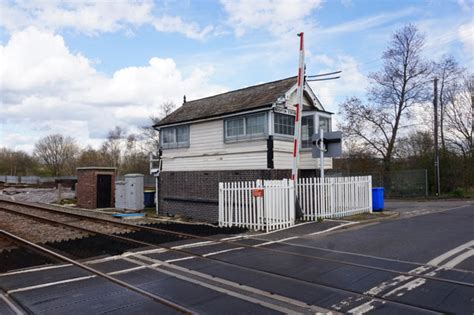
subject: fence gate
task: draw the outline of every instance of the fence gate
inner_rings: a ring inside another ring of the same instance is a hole
[[[227,227],[234,226],[244,227],[255,230],[262,230],[269,231],[288,227],[294,225],[295,217],[295,200],[294,181],[285,179],[283,180],[274,180],[235,182],[219,183],[219,226]]]
[[[336,218],[366,212],[372,212],[372,180],[371,176],[360,176],[356,177],[327,177],[322,180],[319,178],[302,178],[298,180],[297,190],[298,200],[305,220],[316,220],[319,218]]]
[[[335,218],[372,211],[372,176],[359,176],[357,177],[330,177],[323,180],[319,178],[299,178],[296,188],[293,181],[288,179],[280,180],[273,180],[219,183],[219,226],[235,226],[243,227],[255,230],[263,230],[268,231],[285,228],[295,224],[295,190],[303,215],[303,220],[315,221],[319,218]]]

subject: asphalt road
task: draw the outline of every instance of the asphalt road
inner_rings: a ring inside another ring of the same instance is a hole
[[[364,225],[330,221],[322,224],[312,223],[284,231],[266,235],[254,235],[225,242],[188,241],[180,245],[188,254],[156,249],[107,258],[94,262],[92,266],[113,274],[122,280],[187,307],[198,313],[219,314],[310,313],[321,312],[401,314],[455,313],[474,314],[474,205],[462,204],[453,209],[448,205],[441,207],[439,203],[431,209],[429,204],[402,211],[407,214],[398,218]],[[101,279],[88,277],[85,273],[72,266],[0,275],[0,294],[0,311],[7,296],[23,308],[33,313],[139,313],[144,314],[170,311],[143,298],[127,292]],[[193,254],[205,255],[206,259]],[[322,231],[324,225],[329,231]]]

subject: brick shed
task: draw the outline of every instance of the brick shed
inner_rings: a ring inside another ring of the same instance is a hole
[[[77,199],[77,205],[82,208],[94,209],[99,208],[108,208],[114,206],[115,178],[116,168],[112,167],[81,167],[76,169],[77,177],[77,185],[76,189]]]

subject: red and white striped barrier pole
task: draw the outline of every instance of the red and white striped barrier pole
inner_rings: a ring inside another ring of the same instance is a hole
[[[297,98],[296,109],[295,126],[294,133],[293,156],[293,162],[291,179],[295,181],[295,185],[298,178],[298,169],[300,148],[301,130],[301,122],[303,103],[303,92],[305,76],[304,61],[304,33],[302,32],[297,35],[300,37],[300,43],[299,62],[297,82]]]

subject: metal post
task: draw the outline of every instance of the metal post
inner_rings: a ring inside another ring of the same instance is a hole
[[[324,182],[324,151],[325,149],[323,140],[324,138],[324,130],[322,129],[320,129],[320,173],[321,181]]]
[[[425,169],[425,195],[427,198],[428,194],[428,176],[427,169]]]
[[[159,214],[159,206],[158,189],[158,185],[159,177],[157,176],[155,176],[155,201],[156,213],[157,217]]]
[[[435,174],[436,196],[440,196],[440,180],[439,157],[438,134],[438,93],[437,89],[438,79],[434,77],[434,97],[433,101],[434,109],[434,143],[435,155],[434,160]]]

